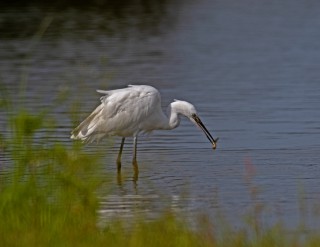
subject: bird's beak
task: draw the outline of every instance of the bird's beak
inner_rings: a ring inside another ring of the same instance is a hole
[[[212,145],[212,148],[215,149],[216,149],[217,145],[217,140],[218,142],[219,138],[214,139],[211,135],[209,131],[206,128],[200,119],[195,113],[194,115],[193,113],[192,118],[195,122],[202,130],[205,134],[208,139]]]

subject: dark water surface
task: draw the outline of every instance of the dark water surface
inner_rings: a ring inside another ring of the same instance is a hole
[[[138,153],[140,175],[136,185],[132,180],[131,154],[132,150],[131,139],[127,140],[123,156],[122,182],[117,181],[115,161],[120,140],[115,138],[110,142],[104,140],[106,169],[111,172],[111,197],[101,198],[103,218],[120,214],[129,218],[136,209],[151,214],[159,212],[161,208],[169,206],[188,215],[207,211],[213,218],[215,213],[221,207],[235,224],[256,203],[264,204],[266,217],[273,219],[280,217],[291,224],[299,221],[299,202],[304,198],[310,214],[306,218],[317,228],[320,221],[313,220],[320,205],[320,171],[319,167],[320,151],[320,1],[277,1],[226,0],[174,1],[150,1],[150,6],[137,6],[133,4],[111,11],[106,6],[102,9],[69,7],[59,10],[36,6],[20,8],[15,6],[0,10],[0,82],[19,99],[21,89],[27,95],[22,103],[35,110],[51,105],[55,95],[67,90],[70,95],[70,101],[79,99],[82,103],[81,114],[84,118],[99,102],[99,96],[94,90],[124,87],[128,84],[149,84],[158,88],[162,95],[164,108],[175,98],[192,102],[196,107],[201,118],[214,137],[220,137],[217,150],[213,151],[205,136],[188,121],[183,121],[177,130],[158,132],[140,138]],[[54,139],[45,141],[70,143],[69,134],[73,126],[67,115],[69,105],[63,105],[54,110],[60,125]],[[95,155],[96,145],[91,145],[87,151]],[[258,193],[253,195],[253,187],[258,188]]]

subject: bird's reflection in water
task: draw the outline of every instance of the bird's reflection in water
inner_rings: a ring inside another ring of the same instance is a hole
[[[132,163],[133,169],[133,175],[132,179],[135,190],[137,189],[137,184],[139,176],[139,170],[137,161],[136,161]],[[117,170],[117,183],[119,187],[122,187],[123,185],[124,179],[122,175],[121,168],[120,169]],[[116,162],[118,167],[118,169],[120,164],[120,168],[121,167],[121,163]]]
[[[137,184],[139,173],[138,164],[136,160],[135,160],[132,165],[133,165],[133,171],[134,169],[133,176],[133,181],[136,185]]]

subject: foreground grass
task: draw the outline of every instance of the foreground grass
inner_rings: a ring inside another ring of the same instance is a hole
[[[104,227],[98,226],[99,218],[97,213],[99,209],[98,191],[105,181],[107,174],[101,174],[100,160],[89,155],[82,150],[82,146],[76,143],[71,146],[55,143],[43,145],[35,142],[35,136],[49,128],[51,134],[54,127],[54,121],[48,117],[48,111],[32,114],[25,110],[20,110],[3,107],[14,114],[8,115],[7,134],[0,136],[0,148],[1,156],[6,156],[10,161],[8,167],[1,167],[0,184],[0,246],[227,246],[311,246],[320,246],[320,235],[311,232],[307,233],[298,229],[291,235],[280,223],[264,229],[259,223],[257,213],[253,213],[248,220],[253,224],[248,224],[240,229],[234,229],[225,222],[215,223],[209,222],[205,216],[194,219],[197,226],[191,228],[183,218],[176,215],[169,210],[164,212],[157,219],[150,221],[136,216],[129,223],[120,218],[108,222]]]

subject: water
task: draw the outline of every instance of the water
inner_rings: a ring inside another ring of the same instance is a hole
[[[102,218],[120,214],[129,217],[137,210],[153,215],[169,205],[173,209],[191,216],[200,212],[207,212],[214,218],[216,212],[222,208],[230,217],[231,223],[236,223],[256,203],[262,203],[269,219],[281,218],[290,224],[299,222],[299,203],[302,197],[312,212],[319,206],[320,113],[319,109],[320,89],[319,77],[320,53],[320,4],[316,1],[231,1],[160,1],[150,1],[150,6],[138,6],[130,2],[113,9],[75,8],[69,6],[58,11],[48,7],[6,7],[1,10],[0,19],[1,38],[0,43],[0,80],[19,100],[21,91],[26,92],[23,104],[35,110],[52,105],[55,95],[62,91],[67,91],[71,100],[82,100],[81,116],[85,117],[98,103],[99,96],[94,89],[120,88],[128,84],[149,84],[158,88],[162,95],[164,109],[174,98],[192,102],[196,107],[201,118],[214,137],[220,137],[217,150],[213,151],[205,136],[188,121],[183,121],[178,129],[167,132],[159,131],[150,136],[140,137],[138,155],[140,174],[137,184],[132,181],[131,153],[132,149],[131,139],[127,141],[123,155],[123,170],[121,179],[117,178],[115,161],[120,140],[104,141],[106,168],[114,178],[110,182],[111,196],[101,198]],[[54,110],[59,123],[59,128],[55,138],[48,140],[69,143],[69,132],[73,127],[67,115],[69,105],[61,105]],[[311,224],[318,227],[311,212],[307,217]],[[86,150],[94,155],[97,147],[93,145]],[[252,189],[259,189],[255,195]]]

